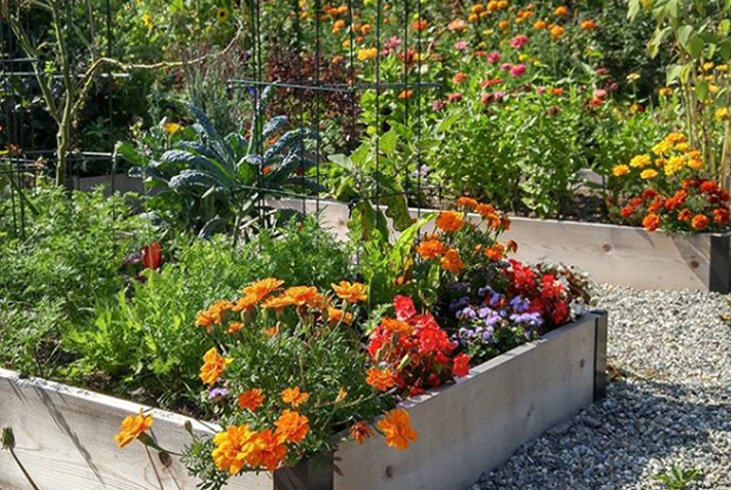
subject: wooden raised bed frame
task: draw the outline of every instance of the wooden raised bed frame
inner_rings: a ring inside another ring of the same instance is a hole
[[[531,263],[546,260],[575,266],[588,273],[595,282],[629,286],[642,289],[693,289],[730,293],[730,233],[670,234],[659,231],[649,232],[641,228],[605,224],[512,217],[511,229],[505,233],[506,239],[514,239],[519,245],[515,258]],[[347,204],[330,201],[283,199],[269,202],[275,207],[321,212],[326,226],[339,236],[346,237],[349,212]],[[425,215],[435,211],[410,209],[412,216]],[[478,220],[478,216],[473,214],[473,219]]]
[[[231,490],[365,490],[417,488],[424,490],[458,490],[476,481],[484,471],[502,464],[522,445],[553,426],[570,418],[605,393],[607,314],[588,313],[576,321],[551,332],[539,340],[518,347],[472,369],[466,378],[402,404],[409,412],[420,439],[404,452],[387,447],[380,435],[368,440],[362,447],[351,441],[341,443],[334,457],[340,473],[327,466],[316,467],[307,463],[293,469],[247,474],[231,480]],[[40,379],[22,377],[12,371],[0,370],[0,426],[10,426],[15,434],[17,456],[42,490],[58,489],[89,490],[104,489],[127,490],[160,490],[156,471],[166,490],[193,490],[196,485],[174,457],[171,467],[164,467],[156,453],[151,452],[154,468],[144,446],[136,442],[120,451],[112,439],[123,417],[140,409],[139,404]],[[155,409],[152,433],[165,448],[181,450],[190,438],[183,427],[186,417]],[[7,451],[0,451],[0,489],[28,489],[28,484]],[[213,432],[217,428],[192,421],[195,431]]]

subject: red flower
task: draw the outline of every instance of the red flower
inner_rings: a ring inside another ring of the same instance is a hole
[[[466,354],[461,354],[453,359],[453,365],[452,370],[453,374],[457,377],[463,377],[468,374],[470,369],[469,364],[472,358]]]
[[[405,321],[415,316],[417,313],[414,303],[411,298],[403,295],[397,295],[394,299],[394,308],[396,315],[397,319],[401,321]]]
[[[149,245],[144,247],[142,251],[142,263],[145,268],[156,270],[160,266],[161,260],[161,244],[158,242],[154,242]]]

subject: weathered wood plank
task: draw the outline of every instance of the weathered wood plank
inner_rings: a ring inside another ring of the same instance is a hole
[[[472,369],[469,375],[455,384],[406,403],[419,438],[407,451],[397,451],[384,445],[381,438],[368,439],[362,447],[352,442],[342,444],[336,454],[343,476],[335,475],[335,490],[383,490],[417,488],[424,490],[448,490],[465,488],[478,479],[483,471],[494,468],[507,460],[521,444],[528,442],[549,428],[573,416],[593,401],[595,324],[597,317],[589,315],[578,322],[550,333],[542,340],[519,347]]]
[[[587,272],[596,282],[652,289],[691,289],[710,290],[725,293],[730,293],[730,234],[671,235],[661,232],[648,232],[640,228],[603,224],[550,220],[538,220],[513,216],[511,229],[505,234],[506,239],[514,239],[520,244],[515,258],[529,262],[548,260],[574,265]],[[339,237],[347,237],[346,223],[349,215],[347,204],[320,200],[319,206],[325,223]],[[303,200],[285,199],[272,202],[275,207],[303,209]],[[315,212],[315,201],[306,201],[307,212]],[[412,216],[417,216],[418,210],[411,209]],[[421,210],[423,216],[431,210]]]
[[[0,426],[10,426],[15,434],[17,455],[41,489],[78,490],[161,490],[154,472],[156,468],[165,489],[190,490],[196,489],[196,483],[174,457],[171,468],[164,467],[153,451],[154,468],[148,458],[143,444],[134,443],[120,450],[113,439],[121,421],[128,414],[138,412],[141,406],[134,403],[40,379],[20,379],[15,372],[0,369]],[[184,422],[189,419],[198,432],[211,432],[216,429],[182,416],[159,410],[154,410],[153,434],[163,447],[179,452],[191,439],[183,427]],[[28,488],[28,484],[7,451],[0,451],[0,487]],[[228,488],[239,490],[273,490],[272,473],[251,474],[235,479]]]

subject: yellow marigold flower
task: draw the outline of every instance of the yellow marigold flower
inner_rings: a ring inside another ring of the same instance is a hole
[[[267,278],[253,283],[243,289],[243,294],[246,296],[252,296],[258,302],[262,300],[271,293],[275,291],[284,284],[284,281],[274,278]]]
[[[338,297],[350,303],[355,303],[365,301],[367,300],[367,293],[366,295],[367,287],[363,284],[358,282],[350,283],[346,281],[341,281],[338,285],[334,284],[331,284],[333,290]]]
[[[410,417],[407,411],[403,409],[394,409],[388,413],[380,420],[376,424],[378,428],[384,435],[388,446],[393,447],[399,450],[403,450],[407,449],[410,443],[418,440],[418,436],[412,427]]]
[[[631,159],[630,166],[634,168],[643,168],[651,163],[651,157],[647,153],[642,155],[637,155]]]
[[[296,444],[301,442],[306,436],[309,430],[309,423],[308,418],[292,410],[286,409],[282,413],[278,420],[274,424],[276,428],[275,434],[277,435],[282,443],[288,442]]]
[[[462,213],[451,211],[445,211],[440,213],[435,222],[437,227],[441,230],[447,233],[455,232],[461,230],[465,225]]]
[[[139,414],[129,415],[122,421],[119,432],[114,437],[114,439],[117,443],[119,448],[122,448],[135,440],[152,426],[154,416],[150,415],[145,416],[141,408]]]
[[[298,387],[284,389],[281,394],[283,402],[292,405],[293,408],[297,409],[301,405],[307,402],[309,398],[309,394],[305,392],[301,392],[299,387]]]
[[[550,31],[551,35],[554,40],[556,40],[562,37],[565,31],[563,27],[559,26],[554,26]]]
[[[628,165],[620,164],[622,165],[618,165],[614,166],[612,171],[614,176],[618,177],[626,175],[630,172],[630,169]]]
[[[646,169],[642,171],[640,175],[641,179],[651,179],[657,176],[658,172],[654,169]]]
[[[569,11],[568,7],[564,6],[559,6],[554,10],[554,14],[559,17],[566,17],[569,15]]]
[[[359,61],[375,60],[378,54],[378,49],[375,47],[371,48],[367,48],[359,49],[357,53],[357,57]]]
[[[729,119],[730,115],[729,109],[726,107],[722,107],[724,108],[719,108],[715,110],[714,114],[714,118],[719,121],[721,121]]]
[[[224,371],[227,365],[231,363],[232,359],[225,359],[220,355],[215,347],[214,347],[207,351],[203,358],[204,363],[200,370],[200,377],[204,384],[213,385]]]
[[[676,173],[684,168],[686,164],[685,158],[681,156],[674,156],[669,159],[664,166],[664,173],[667,175],[672,175]]]
[[[442,258],[440,262],[442,268],[447,271],[454,274],[459,274],[465,266],[464,262],[461,260],[459,252],[455,249],[449,249]]]
[[[239,426],[231,426],[226,431],[216,434],[213,439],[213,442],[216,447],[212,452],[212,458],[217,468],[223,471],[228,471],[231,476],[235,475],[239,473],[245,465],[255,468],[260,465],[260,458],[259,453],[261,449],[257,441],[257,433],[249,430],[248,425],[241,425]]]

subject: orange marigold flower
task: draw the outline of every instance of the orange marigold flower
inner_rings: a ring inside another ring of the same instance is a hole
[[[294,301],[291,297],[284,295],[281,296],[268,298],[263,304],[263,308],[268,309],[273,309],[277,311],[280,311],[286,307],[294,305]]]
[[[261,389],[254,388],[244,392],[239,395],[238,399],[238,403],[240,408],[250,410],[248,411],[254,412],[263,405],[265,397]]]
[[[367,287],[363,284],[358,282],[350,283],[346,281],[341,281],[338,285],[334,284],[331,284],[333,290],[338,297],[350,303],[355,303],[365,301],[367,300],[367,293],[366,295]]]
[[[350,313],[344,311],[344,310],[331,307],[328,307],[328,322],[331,324],[336,324],[342,322],[347,324],[351,324],[353,320],[353,315]]]
[[[287,454],[288,450],[286,446],[281,441],[279,435],[268,428],[258,434],[256,438],[256,444],[259,450],[259,466],[269,471],[273,471],[279,468]]]
[[[122,448],[129,444],[135,440],[152,426],[154,416],[150,415],[145,416],[141,408],[139,414],[129,415],[122,421],[119,432],[114,436],[114,440],[116,441],[119,448]]]
[[[299,387],[298,387],[284,389],[281,394],[283,402],[292,405],[293,408],[297,409],[301,405],[307,402],[309,398],[309,394],[305,392],[301,392]]]
[[[374,367],[367,370],[367,376],[366,381],[370,386],[379,391],[386,391],[396,384],[395,374],[390,368],[382,369]]]
[[[503,258],[506,250],[504,245],[498,242],[496,242],[492,247],[486,248],[484,253],[489,259],[497,261]]]
[[[244,322],[230,322],[228,330],[227,328],[227,333],[232,334],[239,332],[244,326]]]
[[[475,199],[465,196],[461,197],[456,200],[457,205],[462,207],[471,209],[475,209],[478,207],[478,203]]]
[[[413,331],[413,327],[406,322],[395,319],[389,318],[384,318],[380,324],[387,330],[393,333],[400,335],[410,335]]]
[[[350,427],[349,431],[351,435],[357,443],[362,445],[366,439],[371,437],[374,435],[374,431],[369,426],[366,422],[360,421]]]
[[[702,214],[698,214],[691,219],[691,225],[695,230],[700,231],[704,229],[708,226],[710,221],[708,217]]]
[[[227,365],[231,363],[231,359],[226,359],[221,356],[215,347],[214,347],[207,351],[203,357],[204,363],[200,370],[200,377],[204,384],[213,385],[224,371]]]
[[[296,444],[302,441],[306,436],[309,430],[309,425],[308,418],[286,408],[282,413],[278,420],[274,424],[276,428],[276,433],[282,443],[287,442]]]
[[[403,450],[407,449],[410,443],[417,441],[418,436],[411,425],[410,417],[407,411],[403,409],[395,409],[386,414],[382,419],[377,422],[377,427],[384,435],[386,439],[386,444],[399,450]]]
[[[649,231],[653,231],[657,229],[660,225],[660,217],[656,214],[651,213],[644,218],[642,223],[644,228]]]
[[[257,443],[258,434],[249,430],[247,425],[231,426],[225,431],[219,433],[214,436],[213,442],[216,447],[212,452],[212,458],[217,468],[223,471],[228,471],[231,476],[235,475],[239,473],[246,464],[252,467],[258,467],[260,462],[259,451],[260,447]]]
[[[443,255],[446,250],[445,244],[436,239],[431,239],[422,242],[418,245],[417,250],[419,254],[423,259],[428,260],[434,259]]]
[[[459,274],[466,264],[461,260],[459,252],[455,249],[449,249],[445,254],[441,260],[441,267],[445,270],[454,274]]]
[[[439,229],[447,233],[457,232],[465,226],[463,215],[461,213],[452,211],[445,211],[440,213],[436,220],[436,224]]]
[[[256,298],[256,303],[262,300],[271,293],[277,290],[285,282],[275,278],[267,278],[253,283],[243,289],[244,296],[248,296],[250,295]]]
[[[306,305],[315,308],[324,306],[325,298],[320,292],[319,294],[317,287],[313,286],[294,286],[296,287],[291,287],[285,290],[284,295],[292,300],[292,303],[298,306],[302,306]]]

